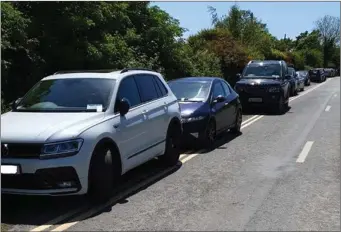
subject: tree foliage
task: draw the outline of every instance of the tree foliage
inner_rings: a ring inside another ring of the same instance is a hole
[[[236,6],[232,6],[226,15],[219,16],[213,7],[207,8],[212,18],[212,28],[203,30],[185,40],[182,36],[186,29],[182,28],[178,20],[173,18],[166,12],[155,6],[150,6],[148,2],[1,2],[2,76],[2,103],[8,103],[23,95],[36,82],[43,77],[59,70],[80,69],[120,69],[126,67],[144,67],[153,69],[163,73],[168,80],[186,76],[222,76],[233,85],[235,81],[235,74],[241,72],[246,63],[252,59],[280,59],[294,64],[297,68],[330,66],[338,68],[340,64],[339,49],[339,19],[328,15],[316,21],[316,30],[311,32],[305,31],[293,39],[286,38],[278,39],[270,34],[266,25],[249,10],[243,10]]]

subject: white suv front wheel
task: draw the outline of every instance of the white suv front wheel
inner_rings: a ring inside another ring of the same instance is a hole
[[[111,150],[108,146],[101,145],[95,149],[90,165],[89,176],[88,194],[91,200],[96,202],[100,201],[104,201],[108,199],[111,195],[114,187],[114,178],[113,159],[113,155]]]
[[[166,142],[165,151],[164,155],[163,155],[158,158],[164,166],[173,166],[177,164],[180,157],[180,142],[181,130],[180,125],[178,125],[174,123],[169,126],[166,137]]]

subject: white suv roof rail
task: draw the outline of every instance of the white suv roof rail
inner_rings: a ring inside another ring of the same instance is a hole
[[[146,68],[126,68],[124,69],[119,73],[123,73],[131,71],[147,71],[156,72],[154,70]]]
[[[109,69],[91,70],[68,70],[58,71],[53,74],[54,75],[59,74],[76,73],[108,73],[120,71],[121,74],[126,72],[133,71],[148,71],[155,72],[154,70],[146,68],[125,68],[121,70],[122,71],[115,69]]]
[[[109,73],[114,72],[119,70],[109,69],[103,69],[101,70],[70,70],[58,71],[54,73],[54,75],[59,74],[76,73]]]

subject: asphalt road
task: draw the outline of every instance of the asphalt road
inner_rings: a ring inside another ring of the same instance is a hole
[[[281,116],[260,114],[254,115],[244,115],[242,130],[243,134],[237,137],[227,134],[217,141],[217,148],[212,151],[188,151],[182,155],[178,166],[167,170],[162,169],[153,161],[129,173],[122,182],[122,186],[107,204],[96,206],[88,205],[83,198],[77,197],[55,199],[38,197],[14,197],[2,196],[1,213],[3,226],[10,230],[22,231],[35,230],[73,231],[154,230],[263,230],[292,230],[301,231],[305,230],[340,231],[340,77],[335,77],[322,84],[313,84],[296,97],[291,98],[290,109],[286,114]]]

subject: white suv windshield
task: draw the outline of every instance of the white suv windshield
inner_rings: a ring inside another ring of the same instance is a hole
[[[33,112],[37,111],[42,112],[94,112],[105,111],[109,104],[112,91],[116,81],[112,79],[96,78],[69,78],[67,79],[54,79],[41,81],[34,86],[19,103],[14,111],[24,111]]]

